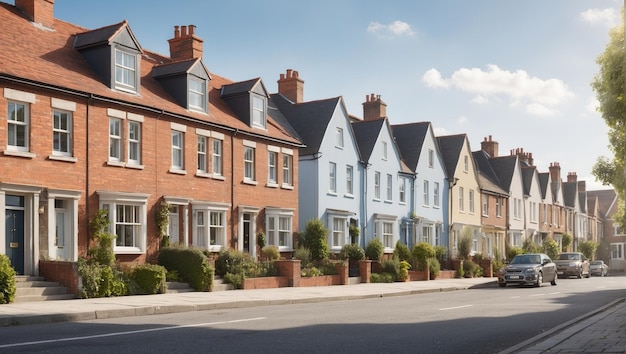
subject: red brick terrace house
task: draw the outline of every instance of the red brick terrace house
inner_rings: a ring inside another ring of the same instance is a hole
[[[53,18],[54,0],[15,0],[15,6],[0,2],[0,42],[5,50],[0,51],[0,210],[6,217],[0,219],[0,253],[8,255],[19,274],[40,275],[40,260],[59,260],[74,261],[85,255],[91,242],[89,222],[100,208],[109,210],[110,231],[118,235],[114,248],[118,260],[127,263],[154,262],[160,243],[155,218],[163,202],[169,203],[169,235],[172,242],[218,251],[223,247],[233,247],[256,254],[256,234],[262,230],[268,235],[268,244],[276,243],[284,253],[293,249],[293,231],[297,231],[297,172],[298,150],[303,144],[283,129],[268,113],[269,95],[260,79],[234,83],[207,70],[202,57],[203,41],[194,34],[194,26],[176,26],[170,43],[170,58],[143,49],[126,21],[94,30],[90,30]]]

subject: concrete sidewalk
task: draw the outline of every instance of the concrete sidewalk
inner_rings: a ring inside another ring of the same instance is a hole
[[[195,292],[137,296],[16,303],[0,305],[0,326],[10,326],[123,317],[221,309],[362,299],[461,290],[479,287],[497,286],[496,278],[469,278],[465,279],[439,279],[431,281],[420,281],[389,283],[377,283],[334,286],[261,289],[255,290],[236,290],[213,292]],[[562,325],[501,352],[501,354],[520,353],[526,354],[545,353],[626,353],[626,308],[623,298],[604,307],[572,320]]]
[[[0,326],[9,326],[122,317],[233,308],[333,301],[409,295],[415,294],[469,289],[478,286],[496,286],[496,278],[468,278],[464,279],[441,279],[429,281],[419,281],[388,283],[375,283],[334,286],[312,287],[297,287],[245,290],[235,290],[212,292],[192,292],[120,297],[15,303],[0,305]]]

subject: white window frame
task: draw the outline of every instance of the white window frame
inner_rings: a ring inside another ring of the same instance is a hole
[[[423,183],[423,206],[429,206],[430,201],[429,186],[429,182],[428,180],[424,180]]]
[[[502,215],[502,206],[504,201],[502,197],[496,197],[496,217],[501,217]]]
[[[190,110],[198,111],[203,113],[207,112],[207,105],[208,101],[206,97],[207,87],[206,80],[193,77],[188,77],[188,105]]]
[[[128,149],[127,147],[128,154],[128,163],[134,165],[141,165],[141,155],[142,123],[134,120],[128,120]],[[137,156],[133,156],[134,153]]]
[[[383,160],[387,160],[388,158],[388,145],[386,141],[382,141],[382,158]]]
[[[439,195],[439,182],[434,182],[433,200],[433,204],[435,208],[438,208],[440,206]]]
[[[486,194],[482,194],[482,216],[488,216],[489,214],[489,196]]]
[[[266,216],[267,244],[270,245],[276,246],[280,252],[286,252],[293,251],[293,220],[294,210],[290,209],[274,208],[266,207],[265,212]]]
[[[352,165],[346,165],[346,194],[351,195],[355,194],[354,193],[354,180],[353,182],[354,176],[354,170]]]
[[[73,120],[73,112],[59,109],[53,109],[53,142],[52,155],[57,156],[65,156],[67,157],[72,156],[73,145],[72,147],[73,138],[72,134]],[[62,125],[64,120],[65,126]]]
[[[459,210],[460,212],[464,212],[465,211],[464,204],[464,187],[459,187]]]
[[[30,153],[30,124],[31,120],[30,113],[30,104],[36,103],[36,95],[29,92],[20,91],[8,88],[4,88],[4,97],[8,100],[7,111],[7,145],[5,154],[12,154],[32,158],[36,156],[32,153]],[[12,105],[23,105],[23,121],[16,120],[14,115],[9,114],[9,107]],[[18,127],[24,127],[23,138],[23,146],[17,144],[18,130],[17,132]],[[11,139],[11,130],[14,130],[15,136]],[[13,143],[10,143],[13,138]]]
[[[466,174],[469,170],[469,159],[467,155],[465,155],[464,158],[464,172],[466,172]]]
[[[210,139],[203,135],[197,135],[197,174],[208,174],[208,163],[207,148],[208,150],[207,141]]]
[[[127,91],[137,92],[138,84],[138,77],[137,73],[139,72],[138,68],[139,64],[138,56],[137,55],[115,48],[115,64],[114,80],[116,89]],[[126,61],[127,58],[132,58],[133,64]],[[118,74],[120,75],[120,79],[118,81]],[[122,56],[118,57],[118,52]],[[117,60],[121,58],[121,61]]]
[[[244,162],[244,182],[255,182],[256,175],[255,170],[255,153],[256,147],[252,146],[244,145],[243,164]]]
[[[278,152],[276,151],[269,150],[268,153],[268,185],[275,186],[279,185],[278,184],[278,170],[277,172],[278,166],[277,167],[278,160]]]
[[[197,201],[192,204],[193,231],[192,232],[192,245],[213,252],[218,252],[223,248],[227,248],[227,234],[228,230],[227,213],[231,204],[223,203],[217,203]],[[222,224],[214,223],[214,216],[220,220]],[[212,233],[215,232],[215,239],[212,243]],[[202,219],[198,216],[203,215]]]
[[[215,137],[211,137],[211,162],[212,174],[215,176],[223,176],[223,140]]]
[[[380,200],[380,179],[381,175],[380,172],[376,171],[374,175],[374,199],[376,200]]]
[[[430,168],[434,168],[434,151],[433,149],[429,149],[428,152],[428,167]]]
[[[470,189],[468,195],[469,193],[468,201],[469,207],[469,211],[470,213],[474,213],[475,211],[475,204],[474,206],[475,198],[475,194],[473,189]]]
[[[338,193],[337,192],[337,172],[336,163],[334,162],[329,162],[329,193],[334,194]]]
[[[251,112],[251,124],[253,127],[257,127],[265,129],[266,127],[266,101],[263,97],[253,94],[252,93]]]
[[[293,152],[291,149],[287,149],[283,148],[282,151],[282,169],[283,173],[282,188],[293,188]]]
[[[624,254],[624,243],[611,243],[610,246],[611,260],[623,260],[625,259]]]
[[[402,203],[406,203],[406,179],[404,178],[400,178],[399,189],[399,202]]]
[[[114,161],[118,162],[122,161],[123,151],[123,146],[122,142],[123,138],[123,125],[122,123],[123,119],[115,117],[109,117],[109,158],[108,156],[109,161]]]
[[[383,246],[386,250],[393,249],[395,246],[395,239],[394,235],[395,223],[390,221],[380,221],[381,233],[381,239]]]
[[[172,156],[171,161],[171,166],[173,170],[177,170],[182,171],[185,169],[184,162],[184,132],[177,130],[172,130],[171,137]]]
[[[345,147],[344,146],[344,140],[343,129],[339,127],[337,127],[336,130],[336,147],[341,148]]]
[[[391,174],[387,174],[387,178],[386,195],[386,201],[392,201],[393,199],[393,193],[392,195],[393,187],[393,177]]]
[[[132,246],[118,245],[117,239],[114,243],[114,253],[119,254],[145,254],[147,245],[147,203],[149,196],[148,194],[116,192],[97,191],[99,198],[99,208],[108,210],[108,216],[109,224],[108,231],[117,236],[117,228],[118,224],[127,225],[134,229]],[[136,208],[136,220],[123,220],[119,221],[121,216],[118,216],[118,206],[129,207]]]
[[[329,236],[330,240],[329,241],[330,248],[335,251],[340,250],[345,243],[346,243],[348,227],[348,218],[340,216],[331,216],[331,231]]]

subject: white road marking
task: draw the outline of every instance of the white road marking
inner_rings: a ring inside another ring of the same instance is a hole
[[[554,293],[549,293],[549,295],[556,295],[562,293],[560,292],[552,292]]]
[[[443,311],[457,309],[468,307],[474,306],[470,304],[471,305],[465,305],[453,307],[445,308],[441,308],[438,310]]]
[[[536,294],[530,295],[531,297],[542,296],[547,295],[544,293],[539,293],[541,294]]]
[[[512,299],[519,298],[521,297],[519,296],[511,296]]]
[[[57,339],[37,341],[10,344],[0,345],[0,348],[10,348],[24,346],[44,344],[64,342],[75,341],[98,338],[110,337],[128,335],[142,333],[162,331],[184,328],[189,328],[225,324],[245,322],[261,320],[266,319],[266,317],[253,318],[236,320],[204,323],[185,325],[183,325],[146,329],[111,333],[94,335],[78,337],[74,337]]]

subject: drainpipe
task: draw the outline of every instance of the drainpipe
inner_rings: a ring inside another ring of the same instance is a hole
[[[234,164],[234,138],[238,133],[240,129],[235,129],[231,135],[231,169],[230,167],[231,173],[231,220],[231,245],[233,239],[235,235],[235,226],[234,228],[235,220],[235,212],[234,191],[235,187],[234,172],[235,171]],[[250,245],[250,247],[256,247],[256,245]],[[256,220],[254,220],[256,227]]]

